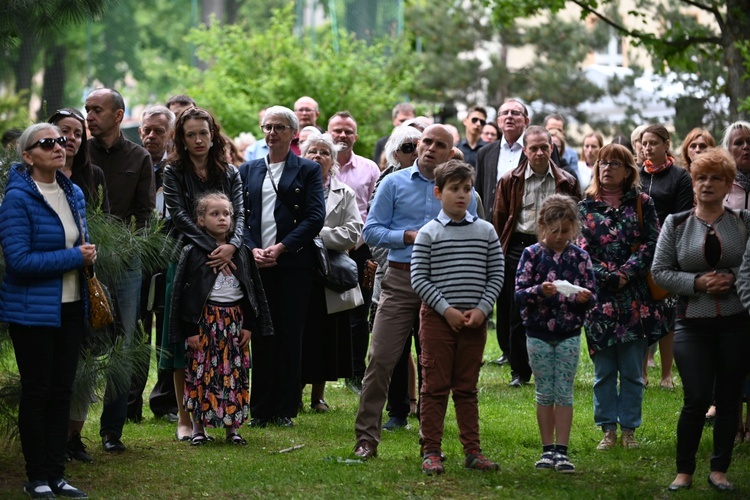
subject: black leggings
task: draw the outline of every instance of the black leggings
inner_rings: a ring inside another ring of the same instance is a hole
[[[749,365],[747,354],[750,346],[750,317],[746,313],[727,317],[696,319],[676,319],[674,350],[675,361],[683,383],[684,393],[684,403],[677,426],[677,472],[693,475],[695,468],[695,458],[704,426],[706,413],[715,395],[716,415],[714,430],[714,448],[711,457],[711,471],[726,472],[731,462],[734,438],[738,423],[738,412],[742,384]]]

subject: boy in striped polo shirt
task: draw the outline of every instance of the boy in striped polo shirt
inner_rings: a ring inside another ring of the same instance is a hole
[[[437,217],[423,226],[419,231],[414,244],[411,262],[411,282],[414,290],[422,300],[419,335],[422,348],[423,383],[421,388],[420,413],[423,458],[422,469],[428,475],[443,473],[441,444],[448,399],[452,390],[461,443],[466,457],[465,468],[496,471],[499,466],[482,455],[480,446],[477,384],[486,339],[487,319],[503,285],[504,259],[497,234],[493,225],[466,212],[473,188],[473,168],[464,162],[451,160],[435,168],[435,195],[441,202],[442,209]]]

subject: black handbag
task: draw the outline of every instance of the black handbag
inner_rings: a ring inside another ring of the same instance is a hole
[[[358,271],[356,262],[345,253],[334,250],[330,250],[325,247],[321,237],[317,236],[313,240],[314,245],[313,252],[315,256],[315,269],[314,278],[317,283],[335,292],[340,293],[353,289],[358,283]]]

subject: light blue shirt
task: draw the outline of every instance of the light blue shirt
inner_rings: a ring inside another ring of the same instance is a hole
[[[563,159],[567,160],[568,163],[574,171],[578,172],[578,163],[579,159],[577,154],[575,150],[571,147],[567,147],[563,155]]]
[[[264,138],[258,140],[254,143],[247,147],[245,151],[245,161],[251,161],[257,159],[263,158],[269,154],[269,148]]]
[[[421,175],[415,162],[414,166],[389,174],[379,186],[369,212],[363,231],[364,241],[370,246],[389,248],[388,260],[406,264],[411,262],[412,245],[405,245],[404,240],[404,232],[411,230],[418,231],[424,224],[437,217],[441,210],[441,203],[434,195],[435,181],[427,179]],[[476,216],[476,194],[473,189],[468,211],[472,216]]]

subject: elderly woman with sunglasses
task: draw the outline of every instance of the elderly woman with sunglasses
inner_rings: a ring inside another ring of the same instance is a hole
[[[0,322],[8,322],[21,382],[19,413],[19,430],[28,480],[23,490],[33,498],[50,498],[55,496],[86,497],[85,493],[69,485],[64,478],[69,413],[73,382],[76,373],[88,303],[83,267],[94,265],[97,247],[87,242],[84,194],[60,171],[65,165],[67,140],[54,125],[43,123],[29,126],[18,139],[17,150],[23,161],[12,166],[0,212],[0,241],[5,261],[5,273],[0,290]]]
[[[615,144],[609,144],[600,149],[586,197],[579,205],[582,233],[579,246],[588,252],[593,263],[596,277],[598,302],[585,321],[586,338],[594,366],[594,422],[605,434],[596,449],[607,450],[617,445],[617,425],[621,428],[621,445],[626,448],[639,447],[634,432],[641,424],[643,395],[642,364],[648,345],[666,334],[663,303],[654,301],[651,297],[647,281],[659,231],[658,217],[653,202],[647,194],[640,191],[639,172],[633,156],[626,147]]]
[[[659,237],[652,269],[654,280],[660,285],[678,296],[674,349],[675,360],[683,383],[684,403],[677,425],[677,475],[669,489],[674,490],[690,488],[706,412],[714,395],[716,407],[709,485],[722,491],[732,490],[732,485],[727,481],[726,473],[731,462],[734,437],[738,424],[739,397],[744,376],[748,370],[747,354],[750,343],[750,318],[746,308],[750,305],[747,275],[747,257],[743,260],[750,223],[750,211],[726,209],[725,198],[735,178],[736,166],[731,156],[724,149],[710,148],[692,160],[691,173],[697,201],[695,209],[668,216]]]

